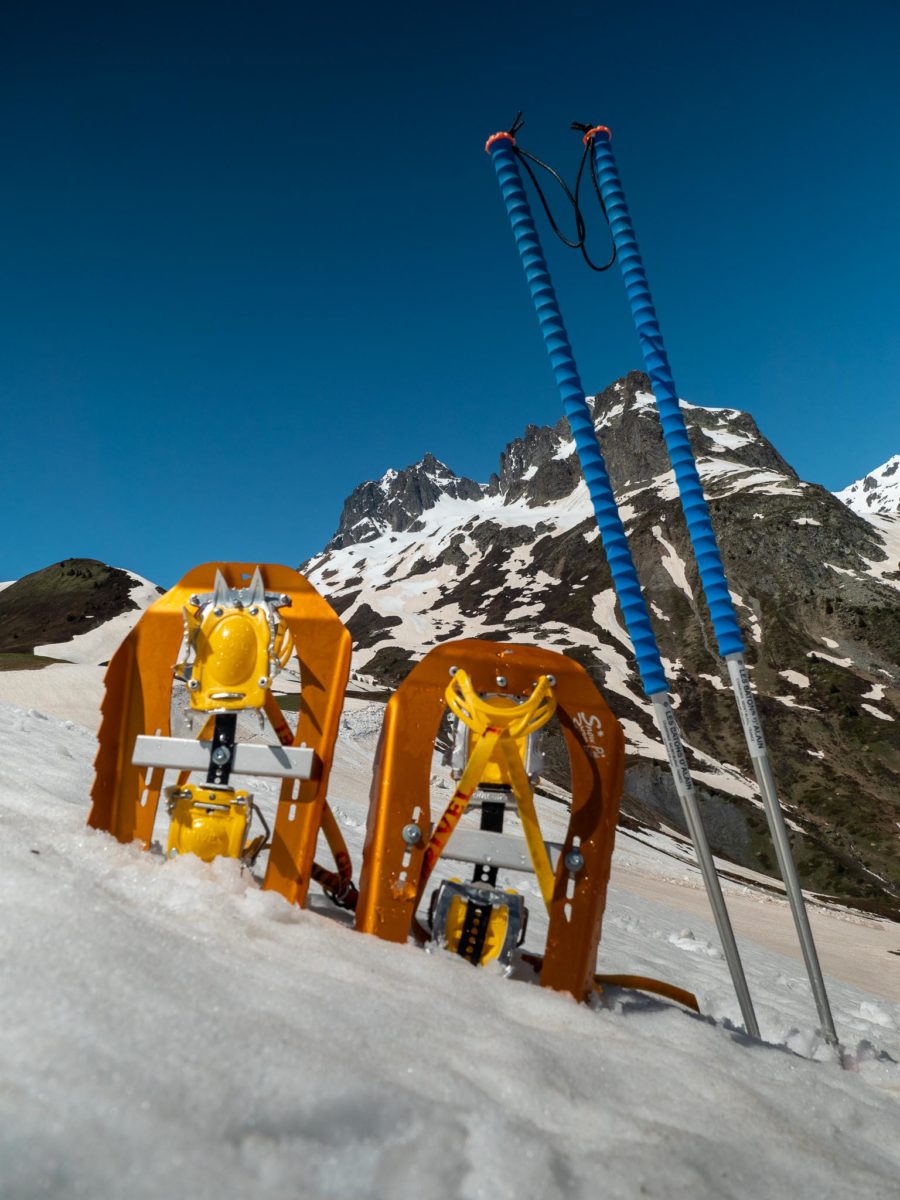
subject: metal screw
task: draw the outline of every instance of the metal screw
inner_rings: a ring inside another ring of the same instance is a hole
[[[449,674],[452,678],[458,671],[458,667],[452,665],[449,669]]]
[[[577,850],[571,850],[565,855],[564,863],[567,870],[571,873],[578,873],[584,866],[584,856]]]
[[[192,678],[188,680],[188,686],[189,690],[195,691],[199,689],[200,683],[198,679]]]
[[[269,681],[268,676],[264,676],[259,678],[258,682],[258,686],[264,689],[268,687]]]
[[[556,684],[556,678],[553,674],[548,674],[546,678],[549,685],[554,687]]]
[[[422,832],[420,828],[417,824],[411,822],[405,825],[401,831],[401,835],[406,845],[411,846],[417,845],[422,839]]]
[[[507,678],[499,674],[496,678],[496,684],[500,687],[505,687],[507,684]]]
[[[213,611],[215,616],[220,617],[223,615],[223,608],[219,606],[216,606]]]
[[[222,766],[229,761],[231,757],[231,753],[227,746],[221,745],[213,749],[211,756],[212,762],[218,766]]]
[[[249,613],[252,617],[258,615],[259,610],[257,606],[253,606],[249,609]]]
[[[195,594],[189,595],[189,603],[194,606],[200,606],[200,600],[199,595]]]

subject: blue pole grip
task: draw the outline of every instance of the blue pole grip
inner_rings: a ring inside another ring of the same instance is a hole
[[[723,566],[681,410],[662,335],[610,142],[609,131],[600,126],[590,133],[597,176],[648,374],[651,379],[665,439],[676,480],[718,646],[722,656],[743,652],[744,645],[729,592]]]
[[[511,136],[501,135],[491,140],[488,147],[496,172],[564,408],[576,446],[605,551],[626,624],[633,645],[644,690],[649,696],[669,691],[659,651],[592,420],[519,171]]]

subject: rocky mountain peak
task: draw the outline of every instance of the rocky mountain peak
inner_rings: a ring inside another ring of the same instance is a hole
[[[588,400],[614,490],[619,495],[630,495],[647,487],[663,488],[672,474],[648,375],[634,370]],[[564,418],[551,427],[527,426],[524,436],[511,442],[501,454],[499,475],[492,493],[501,495],[505,504],[524,502],[533,508],[552,503],[572,494],[582,477],[568,423]],[[735,468],[769,473],[796,482],[796,472],[761,433],[751,415],[735,409],[699,407],[682,401],[682,410],[698,463],[724,458]]]
[[[326,551],[373,541],[386,532],[400,533],[416,529],[416,522],[444,496],[464,501],[492,497],[502,506],[544,507],[572,496],[582,479],[580,465],[567,421],[563,418],[552,426],[527,425],[523,435],[507,444],[500,456],[498,471],[485,486],[460,476],[429,452],[419,462],[401,470],[390,469],[378,480],[360,484],[345,502],[339,526]],[[672,475],[648,375],[634,370],[588,400],[614,489],[618,495],[631,495],[645,488],[664,488]],[[750,414],[733,409],[700,407],[681,403],[698,464],[725,458],[733,470],[758,471],[796,482],[796,473],[759,430]]]
[[[442,497],[475,500],[483,497],[486,489],[468,478],[458,476],[445,464],[428,451],[420,461],[401,470],[389,469],[376,481],[367,481],[357,486],[344,503],[338,529],[326,549],[331,550],[374,540],[386,532],[404,532],[414,525],[423,513],[434,507]]]

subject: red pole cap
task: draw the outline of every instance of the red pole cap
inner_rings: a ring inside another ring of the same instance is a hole
[[[514,147],[516,143],[515,137],[507,131],[501,131],[490,136],[485,145],[485,152],[490,153],[491,146],[497,141],[501,139],[508,139]]]
[[[603,125],[598,125],[591,128],[585,132],[583,140],[585,145],[597,134],[602,132],[607,134],[610,140],[612,136],[611,131],[609,128]]]

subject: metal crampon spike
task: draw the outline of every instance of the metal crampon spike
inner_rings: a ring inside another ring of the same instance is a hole
[[[218,569],[215,574],[215,580],[212,600],[215,606],[223,606],[234,603],[233,593]]]
[[[246,589],[245,602],[247,606],[256,605],[262,605],[265,601],[265,590],[259,566],[257,566],[253,574],[249,587]]]

